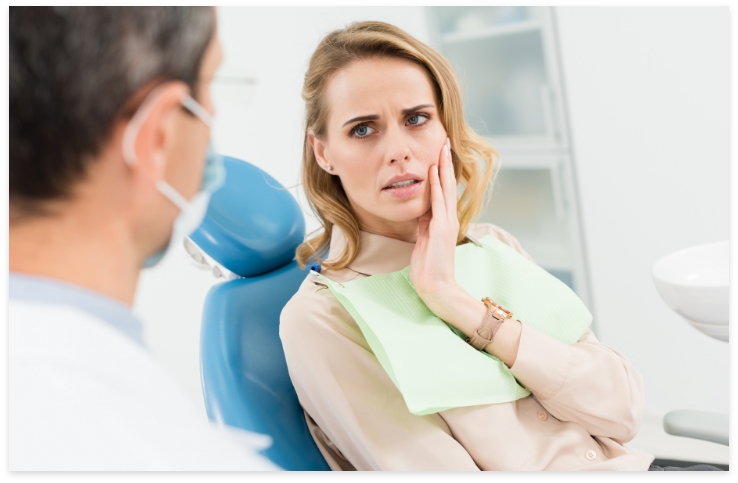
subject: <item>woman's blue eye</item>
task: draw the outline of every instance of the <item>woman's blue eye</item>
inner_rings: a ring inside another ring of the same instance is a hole
[[[414,125],[418,125],[422,124],[427,121],[428,117],[419,113],[408,118],[408,124]]]
[[[373,132],[373,128],[370,127],[366,125],[359,125],[352,129],[352,130],[350,134],[354,137],[361,138],[366,137]]]

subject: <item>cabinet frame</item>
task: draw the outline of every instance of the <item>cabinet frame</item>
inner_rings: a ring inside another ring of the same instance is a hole
[[[589,309],[594,318],[591,328],[595,332],[596,324],[582,220],[580,202],[567,106],[556,22],[555,7],[534,7],[540,15],[520,22],[487,27],[469,34],[461,33],[442,34],[439,30],[440,21],[438,7],[426,7],[432,46],[443,53],[443,44],[461,42],[468,40],[509,35],[525,30],[540,29],[547,92],[543,93],[544,122],[546,126],[545,136],[483,136],[486,140],[500,152],[501,162],[497,169],[504,170],[546,169],[550,171],[556,211],[562,210],[568,238],[568,249],[571,259],[571,271],[575,291]],[[525,239],[521,239],[521,243],[525,249]]]

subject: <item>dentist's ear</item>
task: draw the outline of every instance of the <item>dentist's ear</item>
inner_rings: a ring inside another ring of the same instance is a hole
[[[134,115],[130,120],[126,130],[130,132],[131,139],[123,139],[123,154],[135,177],[152,186],[159,180],[163,179],[168,160],[175,143],[177,130],[178,114],[182,112],[181,101],[182,97],[190,92],[188,86],[181,82],[169,82],[157,87],[148,93]]]
[[[320,167],[326,171],[330,174],[335,174],[334,168],[326,157],[326,148],[325,143],[316,136],[312,130],[309,130],[308,133],[307,138],[313,150],[316,159]]]

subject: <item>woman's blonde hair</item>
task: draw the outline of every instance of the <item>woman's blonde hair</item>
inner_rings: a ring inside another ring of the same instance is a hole
[[[339,178],[324,171],[318,164],[308,137],[310,130],[319,138],[325,136],[328,113],[326,91],[333,74],[355,60],[382,57],[406,59],[424,68],[430,78],[437,98],[439,117],[451,141],[452,157],[455,175],[463,190],[458,202],[459,236],[457,244],[464,239],[470,222],[476,217],[484,201],[486,188],[493,174],[497,152],[464,122],[460,83],[452,67],[442,55],[395,26],[382,22],[369,21],[355,23],[344,29],[332,32],[323,39],[312,56],[305,77],[302,96],[306,104],[306,125],[302,164],[302,183],[308,202],[322,224],[322,231],[297,247],[296,258],[301,268],[311,259],[330,269],[342,269],[352,262],[359,250],[360,228]],[[331,254],[330,261],[322,260],[329,247],[333,225],[338,225],[345,235],[347,246],[341,254]]]

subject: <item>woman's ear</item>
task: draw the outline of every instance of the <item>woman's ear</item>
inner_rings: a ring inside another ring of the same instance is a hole
[[[330,174],[335,174],[334,169],[330,162],[326,157],[326,148],[325,143],[318,138],[312,130],[309,130],[307,138],[313,150],[316,160],[320,167]]]

